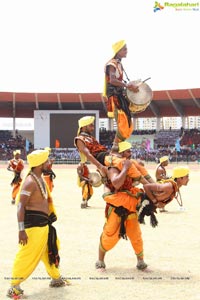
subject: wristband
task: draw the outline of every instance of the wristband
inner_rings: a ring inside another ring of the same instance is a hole
[[[18,225],[19,231],[24,231],[25,230],[24,223],[25,222],[18,222]]]

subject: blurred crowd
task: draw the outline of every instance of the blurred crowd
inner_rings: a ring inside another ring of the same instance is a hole
[[[11,160],[9,159],[13,158],[13,151],[17,149],[21,150],[21,158],[25,160],[26,158],[27,152],[31,152],[34,148],[33,144],[25,138],[23,137],[16,131],[16,135],[14,138],[11,131],[1,131],[0,129],[0,160]],[[28,150],[27,147],[27,143],[28,145]]]
[[[133,145],[132,154],[133,158],[141,159],[147,162],[158,162],[160,157],[164,155],[168,155],[171,162],[182,161],[188,162],[191,161],[196,161],[200,162],[200,130],[196,129],[185,130],[182,128],[179,130],[162,130],[158,132],[154,130],[138,130],[133,132],[132,139],[133,140],[132,145]],[[27,147],[27,140],[16,132],[16,137],[13,137],[11,131],[0,131],[0,160],[4,161],[13,158],[13,150],[20,149],[21,151],[21,158],[26,160],[26,155],[34,149],[34,145],[28,141],[28,150]],[[52,155],[55,159],[55,163],[79,163],[79,154],[76,149],[60,148],[52,148]],[[99,135],[100,143],[106,146],[110,150],[115,135],[115,131],[110,131],[105,129],[101,129]],[[147,136],[149,135],[154,136],[154,147],[151,147],[144,142],[138,143],[134,143],[134,135],[141,136]],[[177,140],[180,148],[176,146]]]

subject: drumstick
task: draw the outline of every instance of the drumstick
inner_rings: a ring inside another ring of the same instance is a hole
[[[142,83],[144,83],[148,80],[152,78],[150,77],[148,77],[148,78],[142,81],[141,80],[141,79],[137,81],[139,83],[136,84],[138,88],[141,84],[142,86]]]
[[[143,83],[152,78],[150,77],[142,81]]]

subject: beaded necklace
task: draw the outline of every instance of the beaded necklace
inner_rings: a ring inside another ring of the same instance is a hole
[[[48,193],[46,187],[45,189],[45,184],[42,178],[41,177],[41,182],[40,180],[31,170],[30,175],[31,175],[33,176],[39,187],[41,192],[44,199],[47,200],[48,198]]]

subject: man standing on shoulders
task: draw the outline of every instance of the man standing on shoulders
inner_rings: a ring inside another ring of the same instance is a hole
[[[133,131],[133,125],[131,113],[129,109],[130,104],[127,99],[126,94],[126,88],[136,93],[139,91],[138,86],[133,84],[133,82],[128,82],[128,83],[124,80],[123,76],[125,72],[122,63],[122,59],[126,58],[128,50],[127,45],[125,40],[121,40],[112,45],[113,51],[113,57],[106,63],[105,68],[105,82],[103,96],[107,98],[107,103],[108,117],[115,118],[117,125],[117,129],[112,148],[113,153],[118,151],[118,143],[123,141],[130,137]],[[130,80],[127,78],[128,81]]]

